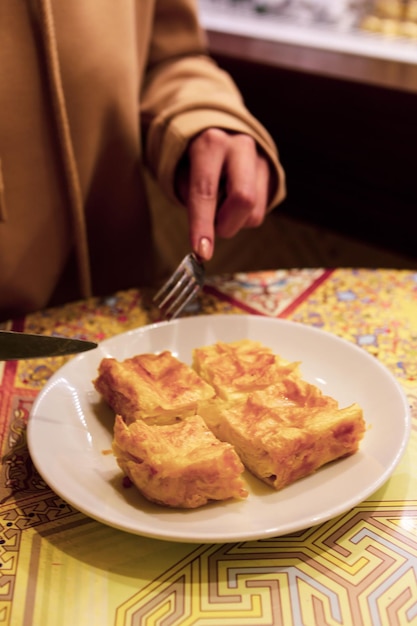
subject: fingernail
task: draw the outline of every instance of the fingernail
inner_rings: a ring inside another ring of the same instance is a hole
[[[199,242],[198,248],[197,252],[198,256],[205,260],[208,260],[210,256],[211,248],[211,244],[210,240],[206,237],[202,237]]]

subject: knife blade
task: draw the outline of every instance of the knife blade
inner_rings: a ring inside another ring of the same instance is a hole
[[[97,343],[76,339],[59,336],[53,336],[41,335],[12,331],[0,330],[0,361],[4,361],[68,355],[86,351],[93,349],[97,347]]]

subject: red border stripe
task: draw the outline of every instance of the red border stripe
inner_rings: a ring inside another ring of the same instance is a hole
[[[261,312],[240,301],[221,291],[211,285],[205,285],[203,288],[204,293],[208,294],[213,295],[220,300],[228,302],[228,303],[249,313],[258,315],[263,316]]]
[[[277,316],[279,318],[286,318],[319,287],[322,283],[326,281],[335,270],[333,269],[325,269],[319,278],[314,280],[309,287],[304,290],[300,295]],[[219,290],[218,288],[211,285],[205,285],[203,288],[203,292],[214,296],[220,300],[225,301],[238,308],[239,308],[248,313],[263,316],[265,315],[258,310],[242,302]]]
[[[328,279],[335,270],[333,269],[326,269],[320,277],[318,278],[301,294],[287,307],[277,316],[285,318],[291,314],[301,304],[322,284]]]

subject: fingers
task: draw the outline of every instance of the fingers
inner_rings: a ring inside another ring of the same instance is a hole
[[[204,260],[209,260],[213,254],[215,233],[220,237],[231,238],[242,228],[253,228],[260,225],[264,219],[268,198],[269,176],[269,167],[266,159],[258,154],[255,142],[250,136],[242,134],[229,134],[219,129],[208,129],[196,138],[189,147],[189,172],[187,202],[189,217],[191,248]],[[225,190],[221,186],[221,181],[225,181]],[[219,207],[219,197],[223,199]]]
[[[192,249],[204,260],[209,260],[213,254],[215,233],[214,227],[218,200],[219,183],[221,176],[225,156],[224,133],[217,129],[210,129],[197,137],[191,144],[189,150],[189,180],[187,204],[189,218],[190,236]]]
[[[246,143],[240,142],[239,149],[234,152],[228,164],[228,171],[227,178],[228,182],[227,191],[227,197],[222,206],[217,217],[216,234],[224,238],[230,238],[236,235],[241,229],[258,227],[264,220],[268,199],[269,175],[269,167],[266,159],[258,155],[254,142],[249,143],[250,137],[241,136]]]

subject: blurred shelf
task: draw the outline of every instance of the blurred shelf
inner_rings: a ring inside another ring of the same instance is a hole
[[[411,92],[417,92],[417,39],[403,38],[368,32],[351,25],[298,22],[274,12],[256,12],[251,0],[199,0],[200,19],[207,33],[211,52],[215,55],[227,56],[246,61],[306,72],[339,79],[353,81]]]

